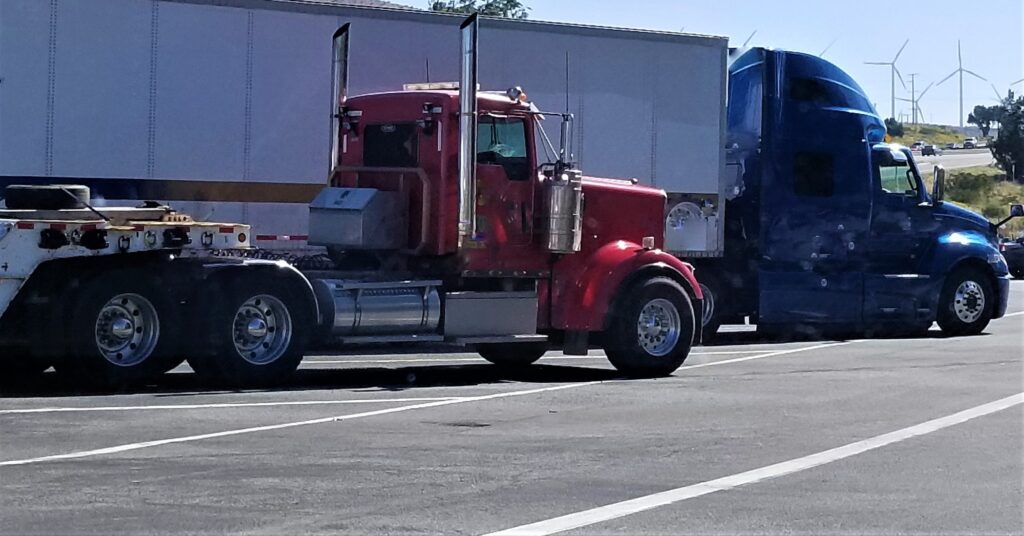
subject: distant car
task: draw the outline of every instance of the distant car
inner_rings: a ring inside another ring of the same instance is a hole
[[[1010,273],[1014,278],[1020,279],[1024,279],[1024,235],[1015,240],[1009,239],[1004,239],[1000,244],[999,248],[1007,262]]]
[[[921,150],[924,145],[925,147],[926,143],[926,142],[922,141],[918,140],[920,141],[916,141],[910,146],[911,150]]]
[[[969,137],[964,139],[963,148],[966,149],[975,149],[978,143],[976,137]]]
[[[943,154],[943,149],[934,144],[926,144],[921,148],[921,152],[922,156],[938,156]]]
[[[952,143],[947,143],[944,148],[950,150],[958,148],[957,147],[957,145],[958,144],[950,142]]]

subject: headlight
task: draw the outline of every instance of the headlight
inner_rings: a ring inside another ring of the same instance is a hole
[[[1001,253],[996,252],[994,253],[989,253],[987,259],[989,264],[997,265],[1006,264],[1005,259]]]

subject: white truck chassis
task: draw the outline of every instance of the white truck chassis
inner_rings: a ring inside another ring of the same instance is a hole
[[[248,225],[197,222],[166,207],[153,205],[136,208],[37,210],[0,209],[0,377],[10,378],[54,366],[90,384],[112,385],[147,380],[178,365],[187,357],[194,370],[210,378],[246,385],[267,382],[294,369],[318,319],[310,282],[287,263],[240,258],[251,250]]]

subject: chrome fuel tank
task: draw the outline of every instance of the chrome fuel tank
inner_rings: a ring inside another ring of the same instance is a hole
[[[441,281],[415,281],[375,282],[317,279],[313,283],[326,328],[335,336],[386,336],[437,333],[441,314],[441,301],[437,288],[441,285]]]

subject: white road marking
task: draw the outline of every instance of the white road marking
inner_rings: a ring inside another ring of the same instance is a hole
[[[224,403],[168,405],[107,406],[93,407],[53,407],[0,410],[0,414],[27,414],[50,413],[81,412],[135,411],[142,410],[182,410],[205,409],[234,408],[265,407],[293,406],[336,405],[422,402],[455,400],[463,397],[432,397],[426,398],[359,399],[347,400],[284,401],[280,402]]]
[[[486,536],[539,535],[548,535],[588,526],[623,517],[697,497],[795,473],[837,461],[909,439],[931,433],[981,417],[1024,404],[1024,392],[950,415],[925,422],[917,425],[817,453],[745,472],[575,513],[492,533]]]
[[[111,411],[167,410],[190,409],[209,409],[288,406],[354,404],[384,403],[391,402],[414,402],[455,401],[468,399],[476,397],[439,397],[437,398],[405,398],[335,401],[295,401],[273,402],[172,405],[162,405],[144,406],[140,405],[126,406],[31,408],[0,410],[0,414],[32,414],[70,412]],[[691,365],[683,365],[679,370],[708,367],[777,356],[844,345],[863,341],[851,341],[847,342],[831,343],[765,353],[758,355],[699,364]],[[735,352],[722,352],[730,356]],[[582,358],[584,356],[570,356]]]
[[[596,381],[550,387],[431,402],[372,411],[367,412],[271,425],[231,430],[212,433],[125,444],[109,447],[48,456],[0,462],[0,467],[25,465],[46,462],[84,458],[119,453],[172,444],[178,444],[216,438],[293,428],[303,426],[330,423],[451,405],[530,395],[596,385],[603,382]]]
[[[679,369],[689,369],[700,368],[719,365],[760,359],[819,349],[823,349],[852,344],[859,341],[847,341],[845,342],[831,343],[793,349],[777,351],[758,355],[725,360],[706,363],[690,365],[684,365]]]

